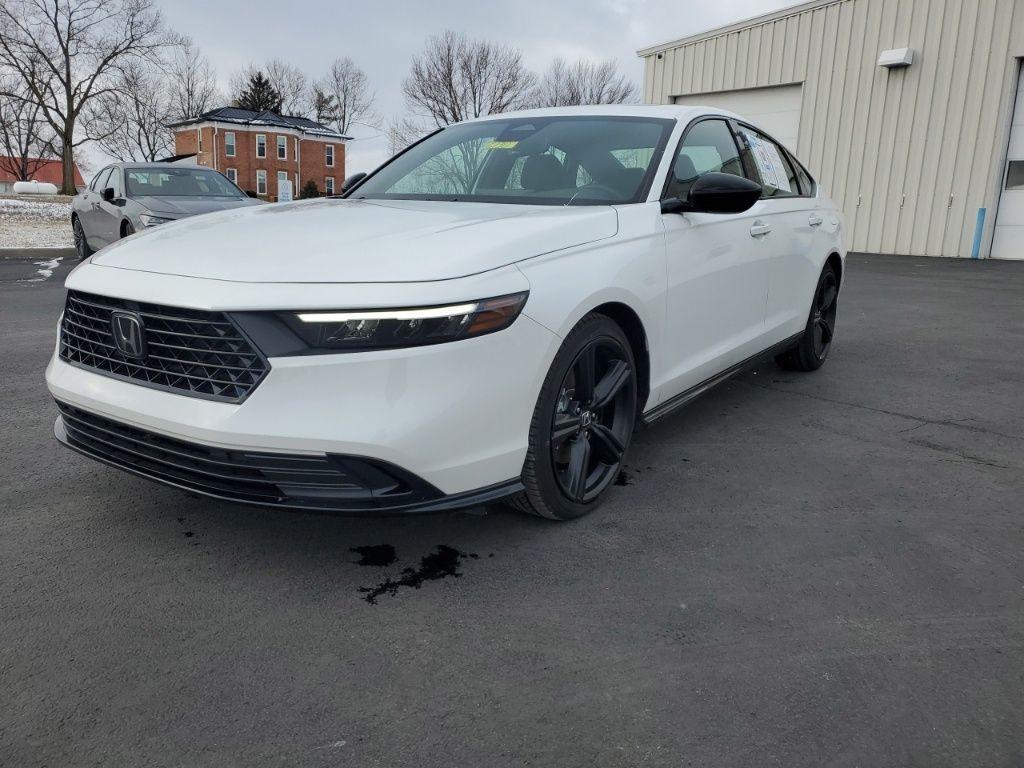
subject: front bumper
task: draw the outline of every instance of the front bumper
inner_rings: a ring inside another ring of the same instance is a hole
[[[492,335],[426,347],[357,353],[269,358],[270,372],[242,403],[217,402],[149,388],[71,365],[54,355],[47,369],[47,385],[54,398],[70,407],[152,435],[218,450],[303,457],[357,457],[396,467],[434,490],[413,502],[428,509],[453,497],[450,506],[477,502],[479,493],[514,492],[526,455],[530,420],[542,382],[559,343],[558,337],[523,314],[510,328]],[[156,479],[181,485],[174,477]],[[352,509],[340,501],[331,508]],[[216,491],[210,495],[237,496]]]
[[[54,426],[55,437],[68,448],[93,459],[144,478],[206,496],[245,504],[307,510],[357,513],[400,513],[436,511],[485,503],[520,491],[523,486],[518,479],[460,494],[448,495],[403,469],[373,459],[338,455],[304,456],[218,449],[164,437],[92,414],[58,401],[59,415]]]

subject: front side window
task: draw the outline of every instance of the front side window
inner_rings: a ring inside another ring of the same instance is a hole
[[[328,195],[333,195],[335,187],[334,186],[334,177],[325,177],[325,193]]]
[[[257,187],[256,191],[258,195],[266,195],[267,191],[267,174],[266,170],[257,170],[256,175],[256,185]]]
[[[262,134],[256,134],[256,158],[266,158],[266,136]]]
[[[643,117],[559,116],[549,117],[499,119],[455,125],[439,131],[392,160],[358,187],[354,197],[381,199],[446,200],[545,205],[608,205],[640,202],[646,194],[675,120]]]
[[[225,155],[228,157],[235,157],[236,153],[235,132],[226,132],[224,140],[225,142]]]
[[[729,125],[723,120],[712,119],[700,121],[690,128],[680,145],[665,193],[666,198],[676,197],[683,201],[687,200],[693,184],[700,176],[714,172],[742,176],[746,176],[737,145]]]
[[[227,178],[218,172],[199,168],[169,167],[165,169],[129,169],[126,174],[128,192],[130,197],[147,196],[170,197],[203,197],[236,198],[244,197],[244,193]]]
[[[287,136],[276,136],[277,148],[277,156],[279,160],[283,160],[287,159]]]
[[[740,126],[739,132],[748,147],[752,161],[758,172],[760,182],[764,189],[763,198],[779,198],[801,196],[797,175],[784,150],[770,138],[747,126]]]
[[[326,145],[326,164],[329,168],[334,166],[334,145]]]

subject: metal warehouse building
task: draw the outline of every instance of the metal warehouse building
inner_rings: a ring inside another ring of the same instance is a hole
[[[758,123],[795,152],[846,212],[847,243],[852,251],[937,256],[1024,258],[1024,84],[1020,64],[1024,53],[1024,0],[814,0],[772,14],[639,51],[645,62],[644,95],[649,104],[706,104],[735,111]]]

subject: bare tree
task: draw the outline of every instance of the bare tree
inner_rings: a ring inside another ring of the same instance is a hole
[[[97,141],[99,148],[110,156],[122,161],[139,161],[152,162],[172,153],[173,137],[167,125],[172,119],[172,102],[161,70],[156,66],[140,61],[131,61],[125,65],[119,75],[115,90],[103,94],[92,102],[86,118],[87,126],[96,123],[106,127]]]
[[[75,147],[98,136],[79,130],[79,119],[90,102],[115,91],[114,75],[132,59],[151,57],[176,40],[166,29],[161,14],[154,8],[154,0],[0,0],[0,64],[14,70],[29,89],[54,133],[60,148],[63,166],[62,193],[75,194],[73,153]],[[45,78],[38,77],[40,71],[47,73]]]
[[[508,46],[470,38],[450,30],[428,40],[425,50],[414,58],[409,75],[403,82],[403,94],[412,116],[392,122],[388,129],[393,151],[404,147],[430,130],[467,119],[510,110],[524,105],[537,79],[523,64],[521,52]]]
[[[215,74],[208,59],[197,49],[191,40],[185,39],[175,50],[168,67],[169,95],[172,118],[182,120],[198,116],[215,107],[219,97]]]
[[[309,80],[305,73],[295,65],[283,60],[274,58],[266,62],[264,69],[265,74],[273,87],[282,97],[282,113],[288,115],[305,116],[310,112],[311,94]]]
[[[529,98],[530,106],[548,107],[628,103],[636,102],[637,92],[635,84],[618,72],[618,64],[613,60],[598,62],[581,59],[571,66],[560,58],[554,61],[545,73]]]
[[[0,91],[16,94],[11,96],[0,95],[0,155],[0,169],[23,181],[30,180],[35,174],[53,155],[50,132],[41,113],[41,107],[34,101],[30,90],[21,83],[20,79],[10,73],[4,73],[0,78]]]
[[[326,78],[318,84],[317,88],[333,99],[333,113],[328,123],[333,125],[339,133],[348,134],[354,125],[359,124],[374,127],[379,126],[380,118],[374,109],[375,95],[370,88],[368,79],[364,71],[356,65],[352,59],[347,57],[334,60]]]

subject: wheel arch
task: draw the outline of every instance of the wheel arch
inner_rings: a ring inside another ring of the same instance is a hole
[[[825,263],[826,266],[831,266],[836,272],[840,288],[843,284],[844,270],[844,264],[841,256],[838,251],[833,250],[827,257]]]
[[[650,393],[650,353],[648,336],[642,320],[632,307],[619,301],[609,301],[594,307],[590,312],[604,315],[615,322],[622,329],[630,343],[632,353],[637,366],[637,403],[638,415],[643,411]]]

